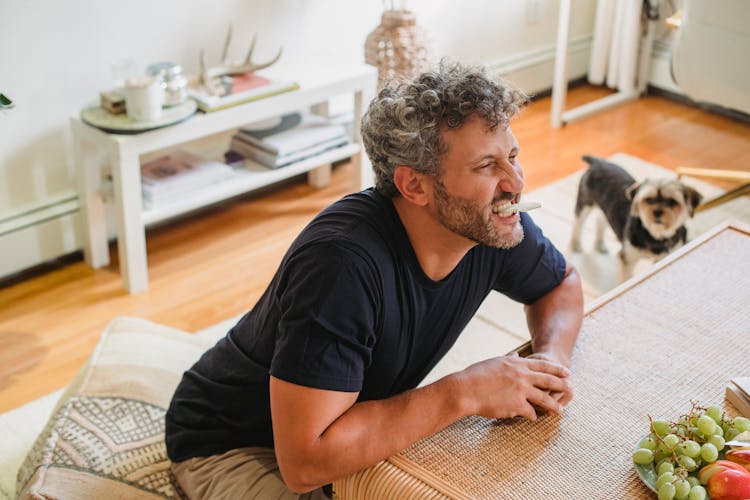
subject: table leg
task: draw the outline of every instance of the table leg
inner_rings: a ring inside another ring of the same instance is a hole
[[[571,0],[561,0],[560,3],[558,16],[558,25],[553,85],[552,90],[551,117],[551,124],[553,128],[559,128],[564,124],[562,116],[565,106],[567,90],[567,53],[570,21],[571,5]]]
[[[372,92],[367,89],[360,89],[354,93],[353,133],[353,138],[361,147],[360,153],[355,161],[356,177],[355,189],[364,189],[374,185],[374,176],[371,162],[364,149],[361,134],[360,125],[362,117],[370,103],[373,97]]]
[[[328,164],[322,165],[308,172],[307,177],[308,184],[314,188],[319,189],[327,186],[330,184],[332,176],[332,166],[329,162]]]
[[[101,190],[102,183],[101,158],[100,151],[92,145],[90,141],[85,138],[86,131],[79,129],[79,122],[71,120],[71,129],[73,133],[75,167],[77,171],[77,183],[79,203],[79,207],[83,223],[83,250],[85,262],[93,268],[100,268],[108,265],[110,261],[109,254],[107,226],[105,207],[103,196]]]
[[[117,222],[118,251],[120,271],[124,287],[130,294],[148,290],[148,276],[145,233],[145,229],[142,220],[142,209],[140,163],[138,154],[119,148],[112,152],[113,163],[112,167],[115,202],[115,213]]]
[[[317,189],[325,187],[330,184],[332,172],[332,164],[325,164],[310,171],[307,175],[307,181],[309,185]],[[329,101],[324,101],[310,106],[310,111],[314,114],[328,118],[330,118]]]

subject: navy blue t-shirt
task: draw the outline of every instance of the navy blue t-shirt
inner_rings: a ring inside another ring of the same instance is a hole
[[[386,398],[417,386],[450,348],[490,291],[494,289],[522,303],[531,303],[559,284],[565,275],[565,260],[526,213],[520,214],[525,236],[520,245],[507,250],[478,245],[472,248],[448,276],[437,282],[424,275],[391,200],[370,189],[341,199],[324,210],[300,234],[286,254],[274,278],[254,308],[183,376],[166,415],[166,439],[169,458],[176,462],[196,457],[223,453],[235,448],[254,446],[273,447],[269,391],[269,375],[300,385],[335,391],[359,392],[358,401]]]

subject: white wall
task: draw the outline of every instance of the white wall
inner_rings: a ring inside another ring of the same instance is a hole
[[[76,212],[20,230],[19,218],[59,199],[74,198],[75,176],[67,118],[98,97],[98,92],[113,85],[112,65],[124,59],[133,59],[141,70],[150,63],[167,60],[181,63],[187,72],[197,71],[199,49],[205,48],[210,61],[218,59],[228,24],[234,25],[234,58],[241,57],[254,32],[258,34],[257,60],[273,56],[280,45],[284,48],[284,59],[334,58],[345,61],[362,62],[365,36],[379,24],[382,0],[130,0],[124,3],[107,0],[3,0],[0,21],[0,91],[15,101],[17,107],[0,112],[0,277],[78,248],[80,223]],[[433,55],[489,64],[511,72],[509,76],[530,91],[551,87],[558,0],[412,0],[406,4],[417,13],[418,22],[431,34]],[[580,54],[571,64],[573,76],[585,74],[585,53],[593,22],[596,0],[573,1],[572,49]]]

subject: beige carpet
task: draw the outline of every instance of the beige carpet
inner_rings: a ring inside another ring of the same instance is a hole
[[[585,297],[588,302],[615,286],[615,255],[619,245],[612,233],[608,237],[610,253],[603,255],[593,251],[593,216],[589,219],[583,238],[584,254],[573,254],[567,249],[573,218],[573,209],[580,172],[525,195],[526,199],[542,202],[543,207],[531,213],[547,235],[579,270],[584,278]],[[432,381],[447,373],[459,370],[470,364],[495,355],[502,355],[517,347],[527,340],[529,336],[521,306],[494,292],[485,302],[455,346],[428,376],[424,383]],[[0,416],[0,499],[14,498],[16,472],[33,441],[44,425],[61,391],[60,390]],[[731,218],[750,222],[750,199],[745,197],[699,214],[689,225],[689,238],[693,237],[721,222]],[[622,153],[611,156],[610,160],[620,164],[639,180],[646,177],[674,176],[673,172]],[[232,318],[200,332],[201,335],[217,338],[224,335],[237,318]],[[703,182],[687,180],[705,196],[710,197],[721,191]]]

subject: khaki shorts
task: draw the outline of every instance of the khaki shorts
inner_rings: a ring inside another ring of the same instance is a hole
[[[185,496],[190,500],[238,500],[242,499],[325,500],[331,498],[320,488],[300,496],[287,488],[281,477],[273,448],[250,447],[232,450],[223,454],[189,459],[185,461],[172,464],[171,468]]]

